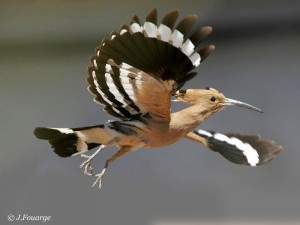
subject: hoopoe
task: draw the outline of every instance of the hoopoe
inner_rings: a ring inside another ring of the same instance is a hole
[[[103,105],[106,113],[119,119],[95,126],[76,128],[53,128],[37,127],[34,132],[37,138],[48,140],[55,153],[62,157],[67,157],[79,155],[87,159],[81,165],[85,175],[95,176],[96,180],[92,186],[98,185],[101,189],[103,176],[107,168],[113,162],[129,153],[141,148],[158,148],[170,145],[184,138],[200,143],[210,150],[217,152],[233,163],[254,166],[266,163],[274,158],[283,148],[270,140],[262,140],[259,136],[251,135],[242,135],[237,133],[225,134],[196,129],[202,122],[231,104],[262,112],[260,109],[246,103],[227,98],[223,94],[212,88],[181,90],[182,86],[198,74],[193,71],[216,48],[212,45],[199,49],[199,45],[211,34],[212,28],[208,26],[197,29],[193,34],[189,35],[192,26],[197,20],[197,15],[190,15],[183,19],[175,26],[176,21],[179,15],[179,11],[172,11],[164,16],[161,23],[157,25],[157,10],[155,9],[146,17],[146,21],[142,24],[137,16],[133,17],[130,25],[122,25],[119,32],[112,32],[109,38],[103,40],[96,50],[96,54],[90,58],[92,64],[88,69],[88,90],[95,96],[94,101]],[[103,148],[115,146],[119,149],[112,157],[108,159],[102,171],[97,174],[93,172],[91,162]],[[171,112],[171,99],[173,95],[176,101],[190,104],[190,106],[178,112]],[[86,155],[86,151],[99,147],[92,155]]]

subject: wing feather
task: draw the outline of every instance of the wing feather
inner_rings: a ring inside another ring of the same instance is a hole
[[[158,24],[157,10],[153,9],[147,16],[143,25],[138,16],[134,16],[131,21],[130,25],[123,24],[120,28],[119,32],[112,32],[108,38],[103,40],[100,45],[96,49],[96,54],[91,57],[92,66],[88,68],[89,74],[87,81],[89,86],[88,89],[95,97],[95,101],[105,106],[105,111],[113,116],[128,119],[144,116],[149,116],[156,119],[168,121],[170,118],[170,105],[171,95],[187,81],[196,76],[197,72],[191,72],[193,69],[200,65],[201,59],[206,57],[212,52],[212,48],[208,47],[197,51],[198,45],[208,36],[211,31],[208,27],[198,30],[192,35],[189,34],[192,27],[197,22],[197,17],[193,15],[187,17],[182,20],[175,27],[179,12],[173,11],[165,15],[162,20],[161,24]]]
[[[255,166],[259,165],[264,164],[274,159],[277,154],[282,151],[282,147],[278,145],[272,140],[263,140],[260,136],[256,135],[242,135],[238,133],[233,133],[223,134],[216,132],[206,131],[199,129],[189,133],[186,137],[191,140],[196,141],[203,144],[208,148],[214,151],[220,153],[224,157],[230,161],[237,164],[241,164]]]

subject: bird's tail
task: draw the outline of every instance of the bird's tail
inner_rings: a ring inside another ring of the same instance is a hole
[[[55,128],[39,127],[35,128],[34,133],[35,136],[40,139],[47,140],[50,144],[54,150],[56,154],[62,157],[69,157],[77,153],[82,153],[98,146],[102,143],[105,143],[113,139],[113,134],[103,125],[99,125],[97,126],[86,127],[78,128]]]

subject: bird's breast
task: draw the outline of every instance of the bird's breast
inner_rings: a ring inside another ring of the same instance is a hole
[[[154,123],[156,122],[143,123],[139,121],[128,121],[124,122],[115,124],[113,129],[117,130],[120,136],[118,143],[119,146],[136,146],[144,143],[143,148],[158,148],[167,146],[172,144],[184,137],[187,131],[180,129],[176,129],[169,124],[171,123]]]
[[[137,132],[140,138],[144,140],[145,140],[146,143],[144,147],[147,148],[158,148],[167,146],[172,144],[176,142],[184,136],[185,135],[181,132],[175,132],[171,130],[169,124],[165,123],[167,124],[152,124],[149,128],[148,132],[140,131]]]

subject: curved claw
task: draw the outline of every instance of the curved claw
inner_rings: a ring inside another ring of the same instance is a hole
[[[93,170],[91,164],[91,160],[89,159],[85,161],[80,165],[80,168],[83,168],[84,166],[84,175],[93,176],[94,174],[93,175]]]
[[[100,152],[103,147],[103,145],[102,145],[94,152],[96,153],[94,153],[90,156],[83,154],[80,155],[81,157],[86,158],[88,159],[84,161],[80,166],[80,168],[83,168],[84,166],[84,175],[93,176],[95,175],[92,168],[91,163],[95,156]]]

